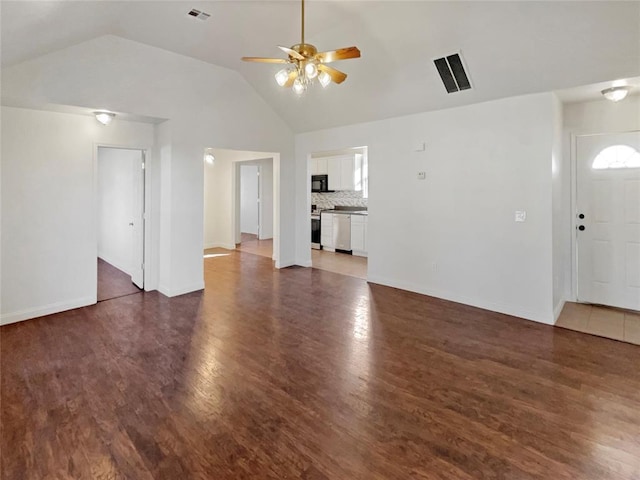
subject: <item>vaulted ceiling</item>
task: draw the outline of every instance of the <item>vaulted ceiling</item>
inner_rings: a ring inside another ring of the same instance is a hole
[[[300,41],[300,2],[296,1],[79,1],[1,1],[2,67],[8,66],[109,33],[238,71],[296,132],[301,132],[439,109],[522,94],[556,90],[640,75],[640,2],[586,2],[384,1],[309,1],[306,6],[306,40],[324,51],[356,44],[362,52],[362,58],[333,64],[349,75],[345,83],[323,90],[318,86],[299,98],[276,84],[273,77],[279,66],[242,63],[240,56],[282,56],[276,45],[290,46]],[[461,50],[474,89],[447,95],[431,60]],[[186,15],[193,7],[212,15],[205,22]]]

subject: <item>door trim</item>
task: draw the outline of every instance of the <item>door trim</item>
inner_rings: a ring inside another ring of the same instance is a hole
[[[155,271],[155,264],[152,263],[151,250],[149,243],[151,236],[152,218],[151,186],[149,185],[150,177],[147,173],[151,165],[152,153],[152,146],[141,146],[137,144],[128,145],[93,142],[93,183],[92,187],[93,205],[93,225],[92,225],[94,249],[94,258],[98,258],[98,227],[97,223],[98,217],[98,148],[104,148],[133,150],[141,151],[144,164],[142,175],[143,201],[143,261],[144,265],[143,274],[143,291],[155,290],[157,288],[150,288],[148,284],[156,282],[151,281],[149,271]],[[96,278],[94,303],[97,303],[97,270],[96,273]]]

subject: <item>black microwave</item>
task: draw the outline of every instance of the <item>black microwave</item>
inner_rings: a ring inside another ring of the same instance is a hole
[[[311,192],[322,193],[333,192],[328,189],[328,175],[324,174],[325,175],[312,175],[311,180]]]

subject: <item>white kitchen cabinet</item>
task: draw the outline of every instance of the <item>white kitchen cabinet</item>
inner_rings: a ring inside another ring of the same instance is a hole
[[[367,231],[368,217],[365,215],[351,215],[351,247],[353,255],[366,257],[368,256],[367,237]]]
[[[321,175],[328,174],[328,163],[327,158],[317,158],[315,159],[311,159],[311,175]]]
[[[361,154],[354,154],[324,158],[327,162],[328,186],[329,190],[344,191],[361,191],[363,175],[362,167],[363,163]]]
[[[334,215],[330,213],[321,213],[321,222],[320,226],[321,232],[321,245],[324,250],[335,251],[333,231],[333,219]]]
[[[317,174],[328,174],[328,163],[327,158],[318,158],[317,161]]]
[[[341,175],[341,161],[342,157],[332,157],[328,159],[328,190],[342,190]]]

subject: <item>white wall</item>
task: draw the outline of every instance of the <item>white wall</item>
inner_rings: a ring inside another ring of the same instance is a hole
[[[129,224],[134,221],[134,168],[140,168],[142,160],[142,152],[138,150],[99,147],[97,157],[98,203],[98,257],[109,263],[127,274],[132,275],[133,248],[134,244],[133,229]]]
[[[369,123],[296,135],[296,157],[298,165],[307,165],[307,155],[312,152],[341,149],[354,145],[368,145],[370,187],[369,194],[369,280],[547,323],[553,323],[552,286],[552,192],[551,169],[554,115],[552,94],[538,94]],[[301,167],[297,169],[297,262],[301,265],[310,265],[309,225],[306,199],[310,196],[309,171]],[[527,211],[526,223],[514,223],[515,210]],[[426,141],[426,152],[415,152],[415,145]],[[427,171],[427,180],[419,181],[416,177],[418,171]]]
[[[566,193],[564,202],[565,206],[565,216],[569,225],[566,241],[569,245],[570,254],[565,262],[565,292],[568,300],[576,301],[577,297],[575,271],[576,273],[575,257],[576,253],[575,222],[575,185],[572,181],[575,177],[575,169],[574,144],[576,135],[585,135],[607,133],[615,133],[640,130],[640,95],[628,96],[625,100],[616,103],[603,99],[592,101],[567,104],[563,105],[563,155],[565,168],[571,172],[571,191]]]
[[[154,125],[132,122],[118,121],[107,127],[98,124],[94,117],[31,110],[18,108],[2,107],[1,142],[2,183],[1,194],[1,274],[2,280],[0,322],[7,323],[90,304],[96,303],[97,273],[96,267],[97,247],[97,182],[95,153],[97,144],[143,147],[154,144]]]
[[[48,104],[83,106],[169,119],[158,131],[157,157],[151,162],[153,185],[150,220],[159,238],[153,238],[154,257],[157,261],[153,281],[163,293],[173,296],[202,288],[204,284],[202,255],[203,241],[203,150],[212,144],[226,148],[279,153],[278,162],[283,162],[283,168],[274,164],[280,204],[282,215],[275,219],[280,250],[275,247],[278,267],[293,264],[295,259],[293,134],[281,119],[274,113],[237,72],[111,35],[107,35],[2,70],[2,90],[3,102],[41,107]]]
[[[240,201],[240,178],[237,170],[240,164],[259,164],[264,166],[266,171],[264,188],[267,198],[271,198],[270,210],[264,212],[263,217],[268,224],[270,219],[273,226],[273,198],[277,196],[277,191],[274,185],[274,161],[270,158],[266,160],[260,160],[273,154],[266,152],[255,152],[209,148],[215,157],[214,165],[204,164],[204,248],[220,247],[230,249],[234,249],[240,238],[240,209],[235,207]],[[270,202],[265,202],[266,211]],[[277,246],[274,241],[274,253]]]
[[[559,99],[554,94],[552,98],[553,106],[553,139],[551,163],[552,189],[552,235],[553,279],[553,302],[554,322],[559,316],[568,294],[566,290],[566,265],[570,258],[569,236],[571,223],[568,214],[570,190],[570,172],[568,160],[563,157],[563,151],[562,144],[563,138],[562,105]]]
[[[259,200],[259,179],[258,175],[259,167],[252,165],[240,165],[240,227],[242,233],[248,233],[258,235],[259,211],[258,198]]]

